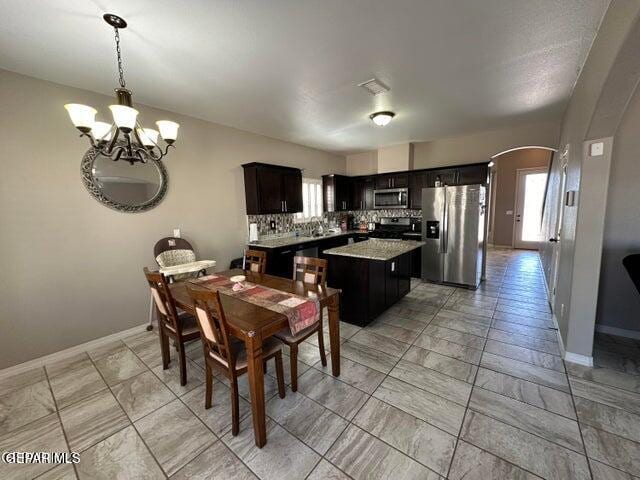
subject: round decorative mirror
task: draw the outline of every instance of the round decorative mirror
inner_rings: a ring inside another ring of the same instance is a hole
[[[91,148],[85,154],[82,161],[81,172],[84,185],[94,198],[108,207],[119,211],[131,213],[146,211],[155,207],[161,202],[166,194],[168,183],[168,176],[165,168],[161,160],[157,161],[150,159],[145,163],[139,162],[132,164],[123,160],[115,161],[108,157],[103,155],[95,148]]]

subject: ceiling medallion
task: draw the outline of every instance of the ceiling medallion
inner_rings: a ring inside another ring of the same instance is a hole
[[[158,130],[142,127],[137,119],[138,111],[132,107],[132,92],[126,88],[121,54],[119,30],[127,27],[126,21],[117,15],[111,14],[104,14],[103,19],[115,29],[115,40],[120,87],[115,89],[117,104],[109,106],[113,119],[112,124],[95,120],[97,110],[89,106],[78,104],[65,104],[73,125],[81,132],[81,137],[87,137],[92,147],[98,150],[101,154],[110,158],[115,161],[123,160],[128,162],[132,165],[138,162],[146,163],[149,159],[157,161],[164,157],[177,139],[179,124],[168,120],[161,120],[156,122]],[[164,142],[164,150],[159,143],[159,136]]]
[[[370,115],[369,117],[376,125],[381,126],[385,126],[395,117],[395,113],[390,111],[379,111],[381,112],[376,112]]]

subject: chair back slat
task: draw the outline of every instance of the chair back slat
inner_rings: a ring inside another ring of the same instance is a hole
[[[313,257],[309,257],[295,256],[293,262],[293,280],[299,280],[309,284],[315,284],[324,286],[326,284],[327,260]]]
[[[235,360],[233,351],[230,346],[230,337],[228,331],[227,323],[221,301],[219,292],[190,285],[187,285],[187,290],[190,297],[193,302],[196,313],[196,317],[201,334],[205,355],[209,355],[212,353],[221,358],[232,368],[235,364]]]
[[[176,307],[171,294],[165,277],[162,273],[155,271],[151,271],[145,267],[144,270],[145,276],[149,285],[154,302],[159,313],[159,319],[176,332],[181,331],[180,326],[180,322]]]
[[[266,267],[267,259],[266,252],[258,250],[247,250],[245,254],[246,263],[245,268],[249,271],[262,274],[266,273]]]

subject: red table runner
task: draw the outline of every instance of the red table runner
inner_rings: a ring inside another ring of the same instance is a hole
[[[243,289],[236,291],[232,289],[235,284],[229,278],[219,275],[211,274],[190,281],[194,283],[219,291],[226,295],[238,298],[286,316],[288,320],[291,332],[294,336],[301,331],[319,321],[320,317],[320,306],[318,301],[248,282],[242,282]]]

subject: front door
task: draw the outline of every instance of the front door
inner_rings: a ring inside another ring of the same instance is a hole
[[[547,177],[547,168],[537,169],[518,169],[517,174],[517,187],[514,238],[514,248],[538,250],[541,239],[542,206],[543,206]]]

